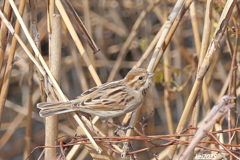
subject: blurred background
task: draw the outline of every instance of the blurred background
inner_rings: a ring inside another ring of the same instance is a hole
[[[123,78],[133,66],[147,68],[157,41],[161,35],[163,25],[170,19],[169,15],[178,1],[173,0],[163,1],[149,0],[68,0],[85,26],[87,31],[100,51],[95,53],[87,41],[87,38],[83,31],[75,26],[79,23],[71,14],[69,17],[91,63],[95,69],[102,83]],[[207,1],[199,0],[193,2],[190,8],[186,5],[186,10],[177,16],[178,20],[177,27],[166,48],[162,57],[154,69],[155,74],[152,85],[136,119],[136,128],[142,132],[142,128],[140,124],[144,117],[148,117],[144,131],[146,135],[169,135],[174,134],[195,80],[201,51],[203,50],[201,43],[205,42],[207,47],[213,36],[223,9],[224,5],[217,1],[212,2],[211,7],[207,8]],[[0,139],[0,159],[7,160],[14,160],[25,159],[36,146],[44,146],[45,134],[44,119],[39,116],[39,109],[36,108],[36,104],[46,99],[45,89],[39,87],[45,83],[37,68],[31,61],[19,43],[14,47],[13,35],[5,27],[5,25],[1,19],[0,37],[1,41],[0,68],[0,99],[2,108]],[[199,92],[199,110],[197,122],[201,121],[219,98],[225,94],[229,94],[228,90],[233,53],[237,53],[236,61],[239,62],[239,50],[235,48],[239,43],[236,39],[236,26],[231,19],[225,33],[219,43],[219,47],[211,61],[211,65],[205,77],[205,85],[202,92]],[[68,99],[73,99],[88,89],[98,85],[88,69],[87,65],[70,33],[71,32],[62,16],[61,25],[61,36],[59,49],[61,53],[60,76],[60,88]],[[54,16],[60,13],[53,1],[29,0],[14,0],[16,7],[23,7],[22,17],[26,26],[47,64],[49,59],[51,33],[55,28],[49,25],[51,12],[54,8]],[[61,140],[68,144],[76,134],[75,129],[64,115],[58,115],[59,124],[58,137],[64,136]],[[17,24],[18,19],[12,10],[8,0],[0,0],[0,8],[13,27]],[[136,154],[139,160],[154,158],[154,154],[159,155],[166,152],[167,145]],[[98,121],[96,124],[105,135],[112,136],[116,127]],[[82,145],[73,155],[71,159],[93,159]],[[205,15],[208,8],[211,12],[211,24],[208,30],[208,40],[204,39],[203,34],[206,23]],[[239,73],[237,68],[236,70],[232,93],[239,95]],[[34,53],[26,37],[26,33],[20,28],[18,35],[31,52]],[[145,148],[146,144],[140,140],[132,143],[134,150]],[[39,148],[31,154],[30,159],[38,159],[43,149]],[[234,128],[236,124],[239,106],[237,101],[232,123]],[[233,12],[237,22],[239,22],[239,7],[237,3]],[[228,128],[226,119],[221,119],[220,129]],[[192,125],[190,113],[187,126]],[[154,143],[161,144],[168,141],[160,140]],[[227,134],[223,134],[223,139],[227,140]],[[71,145],[66,154],[72,149]]]

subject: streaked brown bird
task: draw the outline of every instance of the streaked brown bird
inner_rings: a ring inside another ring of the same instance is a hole
[[[38,103],[37,107],[42,110],[39,113],[41,117],[45,117],[53,115],[65,113],[75,111],[79,111],[98,116],[103,120],[105,120],[123,115],[127,113],[135,110],[143,101],[145,97],[146,91],[149,87],[151,83],[151,77],[155,74],[150,72],[145,69],[141,68],[137,68],[129,71],[125,78],[121,80],[106,83],[100,86],[95,87],[88,90],[83,93],[75,99],[67,102],[46,102]]]

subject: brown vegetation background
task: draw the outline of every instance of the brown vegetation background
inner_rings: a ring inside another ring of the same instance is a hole
[[[0,159],[79,159],[120,159],[124,156],[128,159],[175,159],[181,157],[192,159],[197,156],[216,155],[216,159],[235,159],[240,155],[238,114],[240,109],[238,99],[239,91],[239,25],[240,5],[233,0],[222,1],[201,0],[197,1],[137,0],[53,0],[49,1],[33,0],[0,0],[1,13],[0,26]],[[97,118],[90,118],[84,114],[65,114],[44,119],[39,116],[36,104],[43,101],[65,101],[76,97],[88,89],[106,82],[121,79],[134,67],[141,67],[155,73],[152,86],[149,90],[146,99],[140,108],[135,112],[118,118],[122,125],[135,127],[135,129],[119,131],[117,136],[113,134],[117,127],[110,124],[103,123]],[[193,138],[198,126],[204,134],[197,134]],[[90,133],[87,138],[85,129]],[[89,136],[94,138],[89,141]]]

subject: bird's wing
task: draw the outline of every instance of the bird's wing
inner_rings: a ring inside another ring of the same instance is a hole
[[[99,86],[95,86],[97,87],[94,87],[84,92],[79,96],[76,98],[78,98],[88,95],[92,93],[98,89],[99,89]]]
[[[87,96],[95,92],[100,91],[107,89],[110,89],[113,83],[114,85],[114,82],[113,82],[109,82],[105,83],[99,86],[94,87],[84,92],[79,96],[76,98],[80,98],[84,96]]]
[[[121,110],[125,109],[127,104],[135,97],[133,96],[128,94],[126,90],[126,88],[122,87],[118,86],[120,87],[110,88],[112,87],[107,87],[102,90],[103,89],[99,89],[93,96],[93,93],[91,97],[90,95],[88,96],[82,97],[81,100],[78,101],[77,99],[73,101],[72,105],[73,109],[82,108],[94,110],[104,111],[108,111]]]

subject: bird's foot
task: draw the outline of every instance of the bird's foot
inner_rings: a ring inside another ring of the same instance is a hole
[[[116,130],[114,131],[114,135],[118,136],[117,135],[119,134],[117,134],[119,130],[123,130],[124,131],[130,129],[134,129],[134,127],[130,126],[125,126],[127,127],[122,126],[118,126]]]

